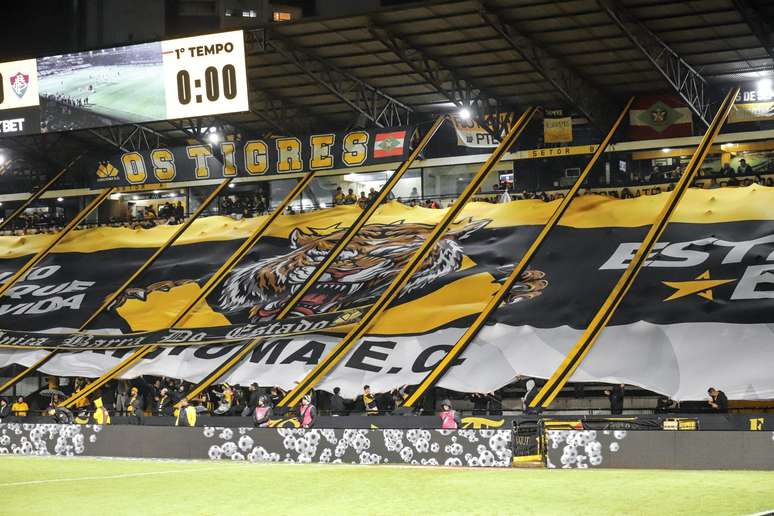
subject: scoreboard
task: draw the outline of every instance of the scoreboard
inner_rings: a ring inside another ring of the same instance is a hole
[[[30,134],[73,130],[247,111],[249,109],[243,31],[228,32],[39,58],[0,63],[0,136]]]

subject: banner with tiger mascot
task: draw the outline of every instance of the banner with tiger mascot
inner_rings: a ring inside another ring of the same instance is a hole
[[[443,210],[409,207],[394,201],[380,208],[283,321],[275,319],[359,214],[358,206],[345,206],[280,217],[264,236],[177,329],[168,325],[261,221],[260,217],[237,220],[218,216],[198,220],[148,271],[135,280],[85,334],[74,331],[176,228],[165,225],[151,229],[103,228],[75,231],[0,300],[0,365],[32,363],[50,349],[68,349],[42,367],[45,373],[70,376],[95,376],[109,369],[139,345],[154,343],[163,346],[124,374],[128,377],[149,373],[199,381],[251,337],[266,337],[247,360],[221,380],[234,384],[259,383],[289,388],[316,365],[389,284],[443,214]],[[573,377],[573,381],[620,382],[641,386],[679,400],[704,399],[708,384],[717,385],[733,399],[774,398],[774,379],[765,365],[773,359],[774,281],[774,190],[755,185],[743,188],[689,191],[628,295],[600,339]],[[624,200],[592,195],[578,197],[482,332],[438,384],[461,392],[488,392],[510,383],[517,374],[547,378],[565,356],[622,273],[667,197],[661,195]],[[501,204],[471,203],[394,301],[354,349],[318,387],[354,396],[367,384],[378,391],[419,382],[445,354],[498,289],[554,209],[556,204],[532,200]],[[4,280],[49,239],[48,235],[0,236],[0,282]]]

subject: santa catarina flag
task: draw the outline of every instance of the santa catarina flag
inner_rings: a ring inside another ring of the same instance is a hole
[[[404,147],[406,139],[406,130],[381,133],[375,134],[373,158],[381,158],[393,156],[402,156],[404,152]]]
[[[692,114],[687,105],[679,97],[667,95],[649,96],[637,97],[630,110],[630,137],[637,140],[683,137],[692,135]]]

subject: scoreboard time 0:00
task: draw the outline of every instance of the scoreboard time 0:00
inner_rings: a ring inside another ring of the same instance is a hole
[[[245,111],[249,109],[244,53],[244,43],[242,30],[203,36],[164,41],[162,51],[164,59],[167,118],[177,118],[193,116],[214,115],[224,113]]]

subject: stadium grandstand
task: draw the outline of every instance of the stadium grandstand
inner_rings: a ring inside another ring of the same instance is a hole
[[[763,0],[442,0],[420,1],[211,0],[65,1],[7,4],[0,26],[0,470],[8,495],[3,515],[55,510],[68,515],[88,506],[121,514],[363,513],[774,514],[774,454],[774,3]]]

